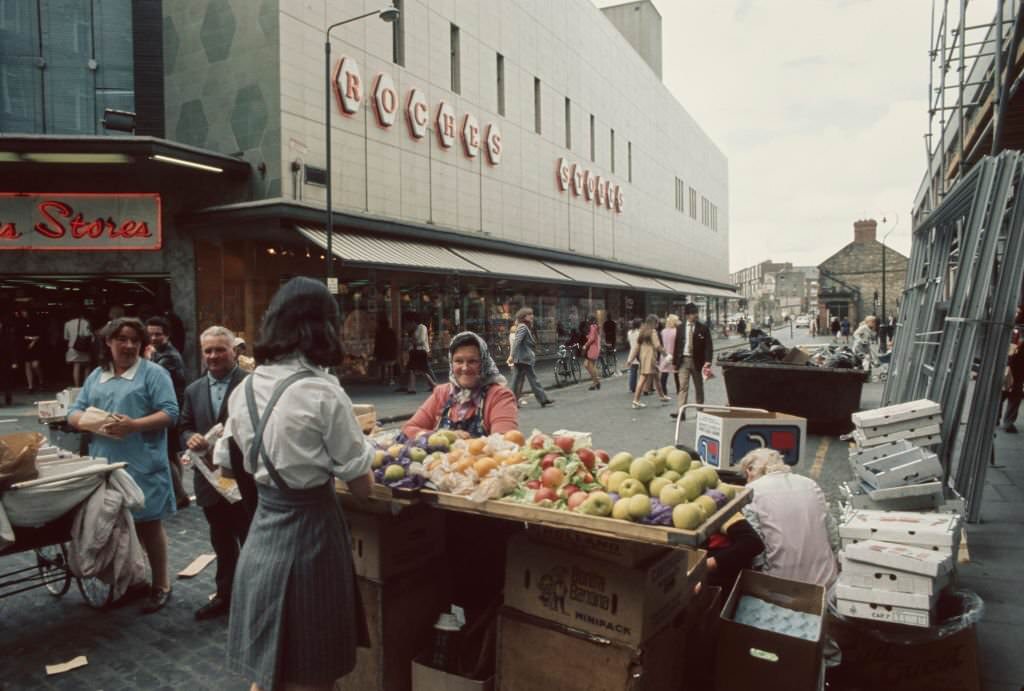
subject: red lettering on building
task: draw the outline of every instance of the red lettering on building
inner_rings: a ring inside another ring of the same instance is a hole
[[[417,124],[421,126],[427,126],[427,103],[417,102],[414,105],[414,119]]]
[[[112,239],[123,238],[141,238],[152,237],[147,222],[128,219],[119,224],[111,217],[86,220],[81,213],[75,213],[71,206],[59,201],[47,200],[38,204],[37,209],[46,220],[35,224],[34,228],[37,233],[48,239],[56,240],[64,238],[67,233],[74,239],[94,239],[106,236]],[[69,220],[66,228],[62,219]]]
[[[446,137],[455,137],[454,128],[455,119],[452,115],[446,114],[443,117],[443,123],[444,133]]]
[[[346,97],[357,101],[361,101],[361,81],[359,75],[353,72],[348,72],[345,74],[346,80]]]
[[[493,154],[498,155],[502,152],[502,140],[500,134],[495,134],[491,139],[491,150]]]
[[[19,239],[23,235],[18,231],[17,231],[15,223],[10,222],[0,225],[0,240],[12,240]]]

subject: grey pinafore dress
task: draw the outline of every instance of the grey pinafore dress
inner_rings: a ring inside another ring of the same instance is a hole
[[[277,384],[263,414],[258,416],[251,376],[246,383],[245,393],[255,435],[248,453],[254,471],[262,460],[274,485],[258,484],[258,506],[237,565],[232,594],[227,651],[229,667],[268,691],[287,681],[300,684],[323,684],[344,676],[354,668],[356,645],[365,645],[368,635],[354,576],[349,535],[331,479],[321,486],[308,489],[294,489],[285,484],[263,446],[263,435],[271,413],[283,393],[293,383],[314,373],[302,370]]]

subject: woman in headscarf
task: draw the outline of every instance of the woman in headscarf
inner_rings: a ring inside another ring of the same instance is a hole
[[[448,383],[437,386],[402,429],[403,434],[410,439],[442,429],[453,429],[468,437],[478,437],[518,429],[518,411],[516,399],[489,353],[486,343],[476,334],[468,331],[457,334],[452,340],[448,349],[450,366]]]

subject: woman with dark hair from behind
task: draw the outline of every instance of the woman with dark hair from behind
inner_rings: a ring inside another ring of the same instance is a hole
[[[348,395],[326,368],[341,363],[340,315],[335,301],[321,282],[300,276],[287,282],[271,300],[254,350],[259,366],[231,395],[226,433],[245,455],[244,468],[255,477],[259,503],[237,565],[229,619],[228,650],[229,667],[253,680],[253,689],[331,689],[335,680],[354,669],[356,646],[367,644],[367,630],[356,588],[349,535],[335,492],[334,479],[343,480],[357,497],[368,497],[373,481],[369,472],[374,450],[359,428]],[[220,466],[230,466],[225,440],[220,441],[215,455]]]
[[[597,324],[596,316],[590,315],[586,323],[586,339],[583,345],[582,350],[584,358],[584,366],[591,377],[592,383],[588,390],[593,390],[600,389],[601,383],[597,373],[596,363],[600,355],[601,340],[600,342],[600,331]],[[581,333],[585,327],[581,324]]]

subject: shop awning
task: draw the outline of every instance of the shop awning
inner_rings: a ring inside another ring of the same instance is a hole
[[[659,278],[658,281],[663,284],[671,290],[678,293],[693,296],[704,296],[711,297],[732,298],[739,297],[736,293],[726,289],[701,285],[685,282]]]
[[[574,281],[585,284],[618,288],[624,288],[629,286],[623,281],[617,280],[604,271],[590,267],[550,261],[544,261],[546,265]]]
[[[516,256],[483,251],[458,248],[453,248],[451,251],[468,261],[482,268],[487,273],[521,278],[565,282],[564,276],[538,260]]]
[[[605,272],[626,284],[635,288],[663,292],[671,290],[655,279],[639,275],[611,270],[605,270]]]
[[[472,273],[486,273],[486,270],[470,262],[446,248],[417,242],[376,237],[345,232],[334,232],[332,239],[332,253],[344,261],[356,264],[384,265],[424,270],[451,270]],[[297,226],[301,234],[320,247],[326,249],[326,233],[320,230]]]

